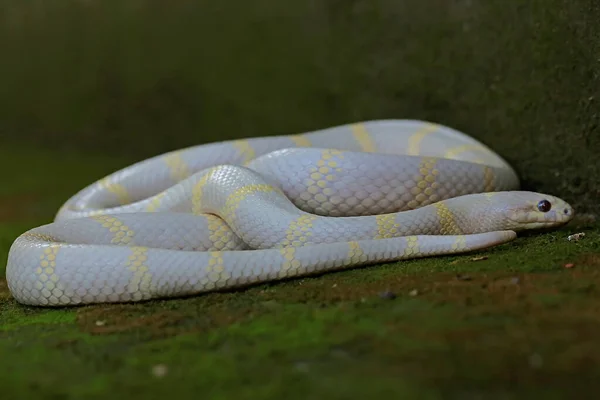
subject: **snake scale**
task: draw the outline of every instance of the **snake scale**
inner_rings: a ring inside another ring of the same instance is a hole
[[[374,120],[347,124],[301,134],[261,137],[203,144],[165,153],[139,162],[111,174],[76,193],[60,208],[53,222],[27,231],[14,240],[9,252],[6,273],[9,290],[19,303],[41,306],[64,306],[96,303],[129,302],[184,296],[365,265],[429,256],[463,253],[498,245],[514,239],[518,231],[559,226],[572,219],[574,211],[567,202],[550,195],[519,190],[520,184],[517,174],[505,160],[476,139],[444,125],[418,120]]]

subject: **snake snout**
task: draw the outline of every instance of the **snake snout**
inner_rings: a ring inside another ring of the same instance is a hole
[[[532,192],[513,192],[503,199],[507,205],[507,218],[511,224],[515,224],[516,230],[546,228],[558,226],[565,224],[573,218],[574,210],[572,206],[565,201],[554,196]]]
[[[565,223],[569,221],[573,218],[575,213],[574,209],[571,205],[564,201],[558,198],[554,198],[555,207],[554,210],[554,214],[552,217],[556,223]]]

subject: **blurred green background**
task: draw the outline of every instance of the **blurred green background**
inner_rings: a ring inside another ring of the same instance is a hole
[[[558,231],[525,237],[479,254],[408,261],[252,288],[242,292],[216,293],[186,299],[53,310],[24,307],[14,301],[4,279],[0,279],[0,397],[52,399],[187,398],[363,399],[370,395],[407,399],[565,399],[598,392],[600,357],[598,308],[600,304],[600,226],[594,220],[600,194],[600,2],[596,0],[242,0],[0,0],[0,256],[5,260],[12,241],[25,230],[50,221],[60,205],[76,191],[116,169],[149,156],[185,146],[233,138],[295,133],[363,120],[386,118],[424,119],[457,128],[483,141],[514,165],[526,189],[560,195],[588,217]],[[570,243],[565,237],[582,230],[586,239]]]
[[[460,129],[484,141],[516,167],[527,188],[557,194],[576,204],[581,211],[594,209],[600,192],[599,168],[600,74],[600,4],[595,0],[309,0],[305,1],[175,0],[63,0],[59,2],[4,0],[0,1],[0,135],[7,141],[124,155],[135,160],[183,146],[230,138],[293,133],[361,120],[383,118],[408,118],[427,119]]]

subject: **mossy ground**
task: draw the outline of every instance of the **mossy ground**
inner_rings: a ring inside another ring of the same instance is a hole
[[[389,395],[413,398],[528,398],[533,394],[562,399],[579,389],[598,389],[600,349],[598,342],[600,299],[600,228],[581,219],[560,230],[522,237],[513,242],[478,253],[387,264],[203,296],[135,304],[91,306],[52,310],[21,306],[12,299],[4,280],[0,282],[0,387],[7,398],[161,398],[171,396],[190,399],[200,393],[211,398],[364,398],[371,395]],[[26,229],[50,221],[59,205],[76,190],[120,166],[128,164],[128,160],[78,156],[41,150],[4,148],[0,158],[0,170],[12,176],[0,195],[1,210],[0,254],[5,259],[11,241]],[[34,153],[29,170],[11,168],[15,161]],[[587,234],[580,242],[569,242],[566,235],[581,231]],[[69,180],[58,179],[68,173]]]

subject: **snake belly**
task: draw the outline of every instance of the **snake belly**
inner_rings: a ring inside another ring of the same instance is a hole
[[[135,301],[183,296],[364,265],[436,255],[460,253],[489,247],[512,240],[517,234],[510,230],[495,230],[482,221],[460,216],[448,206],[450,201],[465,209],[479,206],[464,195],[519,189],[519,180],[513,168],[495,152],[468,135],[445,126],[419,120],[377,120],[338,126],[302,134],[241,139],[194,146],[149,158],[114,173],[86,187],[65,202],[52,223],[28,230],[16,239],[10,249],[6,273],[9,289],[17,301],[29,305],[52,306]]]

